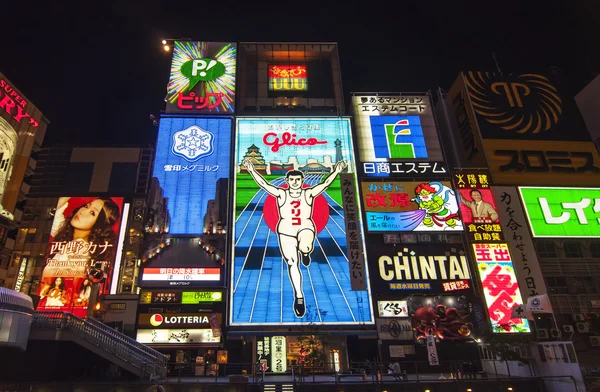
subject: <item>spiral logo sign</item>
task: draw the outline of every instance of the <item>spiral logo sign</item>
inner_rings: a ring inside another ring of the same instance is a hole
[[[538,134],[548,131],[560,121],[563,110],[563,103],[555,86],[544,76],[536,74],[506,75],[499,75],[487,72],[468,72],[464,77],[469,90],[469,95],[474,111],[488,123],[513,134]]]

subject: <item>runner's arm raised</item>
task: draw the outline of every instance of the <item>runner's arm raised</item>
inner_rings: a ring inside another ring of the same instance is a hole
[[[328,188],[339,174],[344,170],[347,166],[344,161],[339,161],[336,165],[332,173],[326,178],[324,182],[317,185],[307,190],[307,195],[314,198],[320,194]]]
[[[243,165],[245,166],[252,177],[259,187],[260,187],[268,193],[276,197],[281,197],[283,190],[273,185],[268,183],[256,170],[250,159],[243,160]]]

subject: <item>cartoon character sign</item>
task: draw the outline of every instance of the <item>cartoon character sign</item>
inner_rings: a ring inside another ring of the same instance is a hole
[[[398,182],[362,182],[363,200],[366,210],[368,231],[459,231],[464,229],[458,213],[459,208],[455,192],[451,189],[448,182],[439,182],[435,181],[424,183]]]
[[[324,324],[374,323],[368,290],[353,289],[351,283],[350,245],[363,240],[359,230],[357,238],[349,238],[346,228],[347,213],[344,209],[341,175],[354,175],[355,169],[349,119],[329,118],[238,118],[236,142],[236,173],[234,185],[235,213],[232,266],[230,319],[232,325],[262,324],[275,325],[309,322]],[[353,220],[361,215],[357,212]]]

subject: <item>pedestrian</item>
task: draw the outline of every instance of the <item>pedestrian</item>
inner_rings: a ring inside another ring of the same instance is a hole
[[[392,371],[392,375],[395,380],[402,380],[401,368],[398,362],[396,360],[394,363],[390,364],[390,370]]]

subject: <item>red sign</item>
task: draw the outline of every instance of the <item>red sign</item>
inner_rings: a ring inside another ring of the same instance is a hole
[[[185,268],[145,268],[142,276],[142,280],[147,281],[219,281],[221,269],[219,268]]]
[[[307,78],[307,73],[306,66],[302,65],[269,65],[269,78]]]
[[[281,139],[275,132],[271,132],[264,135],[263,139],[263,143],[268,146],[271,146],[271,150],[275,152],[279,151],[280,147],[285,146],[311,146],[319,144],[327,144],[327,141],[320,141],[315,138],[300,138],[296,140],[296,134],[292,134],[288,132],[284,132],[281,136]]]
[[[25,109],[28,103],[19,94],[6,80],[0,78],[0,108],[3,108],[5,112],[12,116],[19,124],[24,119],[34,127],[38,127],[39,123],[28,114],[27,114]],[[4,96],[2,96],[2,89],[4,92]]]
[[[447,282],[443,282],[442,285],[444,292],[449,292],[458,290],[469,289],[470,285],[468,280],[456,280],[458,281]]]

